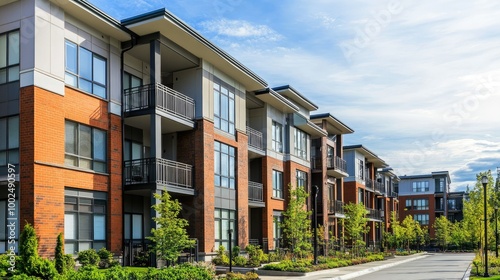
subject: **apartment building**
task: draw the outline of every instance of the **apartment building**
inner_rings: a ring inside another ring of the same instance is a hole
[[[343,158],[343,135],[353,133],[353,130],[332,115],[328,114],[317,114],[311,116],[311,121],[327,132],[327,135],[313,139],[311,164],[312,172],[312,185],[317,186],[319,190],[317,204],[318,225],[325,228],[323,239],[327,240],[334,238],[339,240],[342,235],[341,219],[345,218],[344,211],[344,200],[343,179],[348,176],[346,162]]]
[[[348,177],[344,178],[344,203],[361,203],[366,207],[368,220],[369,231],[365,236],[365,241],[367,245],[373,248],[379,248],[384,231],[388,231],[390,227],[390,213],[398,209],[399,201],[395,189],[399,179],[386,162],[374,153],[362,145],[343,146],[344,157],[347,167]]]
[[[401,176],[398,190],[398,194],[401,202],[401,206],[399,212],[401,222],[407,215],[412,215],[414,220],[419,221],[420,224],[428,227],[431,239],[435,237],[435,230],[432,226],[437,218],[441,216],[445,216],[451,221],[459,221],[463,219],[463,201],[465,196],[465,192],[450,192],[450,187],[451,179],[448,171],[438,171],[428,174]]]
[[[14,165],[16,201],[17,234],[25,221],[34,225],[40,240],[39,249],[41,256],[53,256],[57,234],[64,232],[66,254],[91,248],[98,249],[104,247],[123,258],[123,264],[132,265],[135,255],[147,248],[149,231],[156,226],[151,218],[158,214],[150,207],[157,202],[152,195],[167,191],[183,205],[182,216],[189,221],[188,234],[197,239],[200,260],[210,260],[218,246],[257,244],[271,250],[281,246],[281,223],[288,198],[288,186],[303,186],[311,193],[311,159],[322,166],[314,183],[321,185],[322,223],[327,224],[332,213],[326,208],[332,200],[342,201],[342,178],[347,176],[342,159],[342,135],[353,131],[330,115],[310,116],[318,107],[290,85],[269,88],[266,81],[167,11],[162,9],[120,21],[112,18],[84,0],[13,0],[0,3],[0,133],[0,185],[6,187],[8,168]],[[6,221],[9,206],[7,188],[0,188],[0,223]],[[5,252],[8,233],[0,230],[0,253]],[[325,162],[314,160],[320,153]],[[338,194],[328,196],[335,187]],[[311,144],[317,140],[321,147]]]

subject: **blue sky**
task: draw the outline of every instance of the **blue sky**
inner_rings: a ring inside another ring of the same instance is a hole
[[[461,0],[421,1],[398,0],[390,1],[317,0],[313,1],[299,0],[280,1],[262,0],[253,1],[233,0],[149,0],[123,1],[91,0],[90,2],[117,19],[122,19],[160,8],[165,8],[242,62],[273,86],[290,84],[320,107],[316,113],[329,112],[356,131],[345,137],[346,144],[362,144],[385,160],[400,175],[422,174],[434,171],[449,170],[452,176],[452,189],[463,190],[468,184],[474,185],[476,173],[490,169],[494,172],[500,165],[500,27],[500,1],[465,1]]]

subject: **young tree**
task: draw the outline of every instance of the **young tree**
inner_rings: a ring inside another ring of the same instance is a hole
[[[147,238],[153,242],[153,246],[152,251],[156,254],[159,259],[174,262],[176,261],[183,249],[192,247],[195,241],[190,239],[185,228],[188,226],[188,221],[179,217],[179,214],[182,208],[177,199],[172,200],[170,194],[165,190],[162,195],[154,194],[154,197],[160,201],[158,204],[151,206],[159,215],[159,217],[153,217],[154,222],[158,225],[158,228],[151,230],[151,236]]]
[[[346,237],[351,243],[353,247],[354,255],[357,256],[358,254],[358,248],[365,245],[363,239],[363,234],[369,232],[369,226],[367,226],[368,218],[366,218],[366,210],[363,204],[356,204],[350,202],[344,206],[344,211],[346,218],[342,220],[344,230]]]
[[[20,270],[25,273],[29,275],[33,274],[33,270],[37,265],[39,257],[38,252],[38,242],[36,234],[34,227],[30,224],[26,223],[21,233],[20,237],[19,252],[19,256],[21,257]]]
[[[290,197],[286,211],[283,214],[285,218],[282,224],[284,238],[286,239],[291,247],[292,254],[297,257],[303,257],[312,251],[311,237],[312,237],[310,217],[311,211],[306,211],[306,198],[309,196],[302,185],[294,188],[289,184],[289,189]]]
[[[59,274],[64,274],[65,272],[65,265],[64,248],[63,235],[64,234],[60,233],[57,238],[57,241],[55,251],[55,267]]]
[[[433,226],[435,229],[435,233],[438,244],[442,246],[443,250],[443,252],[446,248],[451,239],[451,227],[452,225],[450,221],[444,216],[440,216],[440,217],[436,219],[434,224]]]
[[[403,234],[407,250],[410,251],[410,244],[414,243],[417,239],[418,233],[419,233],[420,225],[417,221],[413,220],[413,216],[411,215],[407,215],[401,224],[404,234]]]

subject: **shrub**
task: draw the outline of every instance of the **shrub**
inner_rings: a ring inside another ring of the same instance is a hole
[[[36,262],[30,275],[33,276],[43,279],[53,279],[58,273],[53,262],[47,259],[39,258],[38,258]]]
[[[215,270],[209,269],[205,266],[196,264],[185,263],[177,266],[168,267],[161,269],[149,269],[144,278],[144,279],[173,280],[210,280],[214,279],[215,275]]]
[[[240,255],[240,251],[241,251],[239,246],[236,246],[232,247],[232,256],[235,257]]]
[[[233,264],[236,266],[245,266],[247,263],[247,258],[246,258],[243,256],[237,256],[233,258]]]
[[[21,260],[18,265],[20,273],[25,273],[28,275],[32,275],[36,265],[39,257],[38,254],[38,242],[35,230],[31,224],[26,223],[24,227],[20,236],[19,253]]]
[[[57,240],[55,251],[55,267],[59,274],[64,274],[66,266],[65,265],[64,253],[63,242],[62,233],[59,233]]]
[[[312,260],[301,259],[296,261],[289,260],[285,260],[278,263],[270,264],[266,264],[263,268],[263,269],[268,270],[287,271],[298,272],[307,272],[311,271],[310,267],[312,264]]]
[[[80,251],[78,254],[77,261],[83,266],[95,266],[99,265],[100,259],[99,255],[97,253],[94,249],[87,249],[89,250]]]
[[[272,252],[268,254],[268,261],[271,262],[276,262],[282,260],[282,259],[281,255],[276,252]]]
[[[217,256],[211,260],[216,265],[222,265],[227,266],[229,263],[229,258],[226,253],[225,251],[225,247],[222,245],[220,245],[217,252]]]
[[[75,260],[71,254],[66,254],[62,256],[64,257],[63,258],[64,268],[65,273],[69,271],[74,271],[75,267]]]
[[[264,260],[265,262],[265,255],[260,247],[249,244],[249,245],[246,246],[245,250],[248,254],[248,265],[255,267],[260,265]]]
[[[149,264],[149,254],[146,250],[142,250],[135,253],[134,256],[133,265],[136,266],[143,267],[147,267]]]
[[[119,265],[119,262],[114,260],[113,258],[113,254],[105,248],[101,248],[97,253],[100,259],[99,263],[99,267],[102,268],[107,268]]]

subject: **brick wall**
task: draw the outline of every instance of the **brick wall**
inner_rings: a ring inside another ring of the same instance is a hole
[[[275,170],[279,171],[284,172],[284,162],[272,157],[267,156],[262,158],[262,171],[264,192],[264,196],[263,198],[266,206],[263,212],[262,223],[263,238],[268,238],[269,249],[275,249],[273,240],[274,236],[273,229],[273,211],[285,211],[285,199],[272,198],[273,192],[273,182],[272,171]],[[285,177],[283,179],[283,183],[284,191],[288,189],[288,183]],[[287,198],[287,191],[284,194],[284,198]]]

